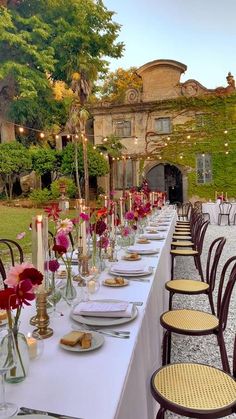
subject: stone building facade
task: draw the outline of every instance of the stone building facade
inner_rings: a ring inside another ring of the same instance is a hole
[[[122,174],[125,163],[126,182],[125,187],[140,186],[144,178],[148,180],[149,186],[152,190],[165,191],[171,201],[187,201],[190,197],[188,191],[188,172],[195,169],[180,163],[179,159],[168,159],[168,153],[162,158],[162,149],[168,146],[169,138],[177,125],[181,126],[196,117],[195,112],[187,107],[180,111],[175,109],[170,105],[175,99],[201,97],[207,95],[228,95],[235,92],[235,86],[233,77],[230,72],[227,77],[228,86],[212,90],[205,87],[195,80],[191,79],[181,83],[181,76],[187,69],[186,65],[173,60],[155,60],[144,65],[137,70],[137,74],[142,80],[142,91],[131,89],[127,91],[124,103],[120,104],[102,103],[93,107],[92,113],[94,118],[94,144],[101,144],[104,138],[112,134],[119,136],[125,148],[123,159],[114,163],[115,190],[122,190]],[[100,184],[107,193],[109,189],[108,178],[100,180]],[[204,168],[209,163],[204,161]],[[204,179],[208,177],[204,175]]]

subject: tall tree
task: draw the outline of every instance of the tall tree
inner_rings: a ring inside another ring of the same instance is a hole
[[[85,71],[89,80],[94,80],[98,74],[106,72],[107,66],[106,57],[121,57],[123,44],[116,41],[121,26],[113,21],[113,12],[108,11],[101,0],[39,0],[35,1],[29,0],[6,0],[0,2],[0,120],[2,141],[9,141],[15,138],[13,126],[6,122],[10,115],[13,120],[21,115],[21,121],[15,119],[16,122],[27,121],[27,113],[36,102],[39,110],[35,116],[35,122],[45,102],[39,99],[45,96],[48,100],[53,101],[53,83],[58,79],[70,84],[73,73]],[[23,102],[24,115],[20,110]],[[52,125],[54,122],[53,113],[51,113]]]

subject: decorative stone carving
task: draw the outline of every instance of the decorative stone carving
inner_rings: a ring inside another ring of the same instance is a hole
[[[227,87],[219,87],[215,89],[215,93],[219,94],[219,95],[223,94],[227,94],[232,92],[235,91],[235,83],[234,76],[229,72],[226,78],[228,85]]]
[[[30,172],[32,173],[22,176],[20,176],[20,185],[23,193],[25,193],[29,192],[35,188],[36,184],[36,177],[35,172]]]
[[[199,88],[198,84],[194,81],[186,81],[186,82],[182,84],[181,88],[181,92],[184,96],[189,97],[193,97],[198,95],[199,93]]]
[[[137,89],[136,89],[132,88],[134,89],[129,89],[126,91],[125,98],[125,103],[136,103],[140,102],[140,96],[141,98],[140,91]]]

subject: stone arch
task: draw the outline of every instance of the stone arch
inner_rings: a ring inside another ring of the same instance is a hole
[[[166,160],[162,160],[158,162],[157,161],[147,162],[146,163],[143,170],[143,177],[148,180],[150,184],[150,188],[153,190],[157,189],[168,192],[167,193],[169,199],[169,192],[170,194],[169,187],[171,186],[168,182],[166,178],[169,169],[172,168],[178,179],[179,182],[181,177],[181,185],[177,185],[181,191],[181,201],[186,202],[188,199],[188,179],[187,174],[188,170],[185,166],[173,163]],[[173,189],[176,186],[173,181]],[[155,184],[155,175],[156,177],[156,187]],[[152,176],[152,179],[149,177]],[[160,177],[158,180],[158,176]]]

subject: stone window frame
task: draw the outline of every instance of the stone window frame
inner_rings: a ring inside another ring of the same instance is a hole
[[[132,136],[132,120],[128,118],[123,119],[121,118],[117,119],[113,119],[112,122],[113,131],[114,135],[115,135],[121,138],[127,138]]]
[[[209,153],[202,153],[200,154],[196,154],[196,182],[198,185],[211,184],[213,179],[212,174],[212,155]]]
[[[160,134],[170,134],[172,131],[172,120],[170,116],[160,116],[154,118],[154,131]],[[166,129],[165,124],[168,120],[168,126]],[[159,129],[158,126],[158,122],[160,122],[161,127]]]

